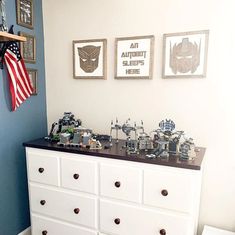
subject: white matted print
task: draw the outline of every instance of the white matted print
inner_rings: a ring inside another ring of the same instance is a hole
[[[202,31],[198,31],[168,34],[164,34],[163,43],[164,43],[163,50],[163,65],[162,74],[163,78],[188,78],[205,77],[206,75],[207,58],[208,44],[209,30],[204,30]]]
[[[74,78],[87,78],[87,79],[91,78],[106,79],[106,62],[107,40],[105,39],[99,39],[95,40],[83,40],[73,41],[73,70]]]
[[[116,38],[115,59],[115,78],[145,78],[149,79],[152,78],[153,53],[154,41],[154,35],[148,36],[129,37],[123,38]]]

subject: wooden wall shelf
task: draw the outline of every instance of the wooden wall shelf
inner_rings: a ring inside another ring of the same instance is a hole
[[[13,34],[12,34],[5,32],[0,31],[0,42],[13,41],[20,41],[24,42],[26,41],[26,37],[20,36]]]

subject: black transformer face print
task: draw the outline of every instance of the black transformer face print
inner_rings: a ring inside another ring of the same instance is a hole
[[[96,46],[98,47],[91,45],[87,45],[89,46],[86,46],[78,48],[78,52],[80,60],[80,66],[83,71],[87,73],[91,73],[95,71],[97,69],[99,62],[99,58],[100,50],[101,46]]]
[[[184,73],[190,72],[193,73],[196,71],[200,63],[200,55],[201,43],[200,41],[199,45],[195,42],[193,43],[189,41],[189,38],[183,38],[181,42],[177,44],[176,42],[172,48],[170,45],[170,66],[174,74],[177,74],[177,72]]]

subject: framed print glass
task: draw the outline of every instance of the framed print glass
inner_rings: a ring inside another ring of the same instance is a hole
[[[207,56],[208,46],[209,30],[204,30],[202,31],[198,31],[168,34],[164,34],[163,39],[163,59],[162,78],[201,78],[206,76]]]
[[[33,0],[16,0],[16,5],[17,13],[16,11],[17,17],[17,24],[28,28],[33,29],[34,25],[34,12],[33,8],[34,8],[33,4]]]
[[[27,68],[27,70],[30,80],[30,82],[34,90],[32,94],[33,95],[37,95],[38,91],[38,88],[37,81],[38,83],[37,78],[37,70],[35,69],[31,69]]]
[[[95,39],[93,40],[79,40],[73,41],[73,74],[74,78],[85,79],[93,78],[98,79],[106,79],[106,72],[107,44],[107,40],[105,39]]]
[[[130,78],[138,79],[139,78],[144,79],[148,79],[152,78],[153,62],[153,56],[154,38],[153,34],[148,36],[127,37],[123,38],[116,38],[115,47],[115,78],[121,79]]]
[[[26,41],[24,42],[20,42],[20,46],[21,54],[23,58],[26,63],[36,63],[36,41],[35,36],[26,33],[20,32],[19,31],[19,35],[22,36],[26,37]]]

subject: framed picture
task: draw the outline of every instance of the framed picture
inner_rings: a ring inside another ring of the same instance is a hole
[[[115,78],[133,78],[137,79],[139,78],[144,79],[148,79],[152,78],[153,62],[153,56],[154,38],[153,34],[148,36],[127,37],[123,38],[116,38],[115,47]]]
[[[29,69],[28,67],[27,71],[30,79],[31,84],[34,89],[34,90],[32,94],[33,95],[37,95],[38,91],[37,78],[37,70],[35,69]]]
[[[202,31],[198,31],[168,34],[164,34],[163,41],[163,59],[162,78],[201,78],[206,76],[207,58],[208,44],[209,32],[207,29]]]
[[[20,44],[21,54],[25,62],[32,63],[36,63],[36,41],[35,36],[26,33],[20,32],[19,31],[19,35],[22,36],[26,37],[26,41],[24,42],[20,42]]]
[[[34,0],[16,0],[16,5],[17,13],[16,11],[17,19],[17,24],[28,28],[33,29],[34,25],[34,13],[33,8],[34,10],[33,1]]]
[[[73,41],[73,74],[74,78],[85,79],[93,78],[98,79],[106,79],[106,71],[107,49],[107,40],[105,39],[96,39],[94,40],[81,40]]]

